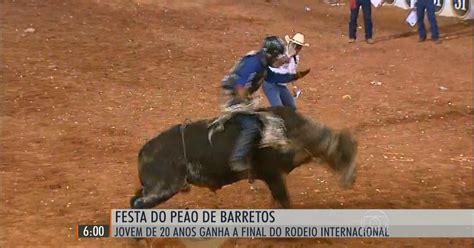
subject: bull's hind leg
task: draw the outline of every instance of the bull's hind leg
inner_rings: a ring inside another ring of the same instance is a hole
[[[263,179],[268,186],[272,194],[274,200],[275,200],[279,203],[282,208],[290,208],[287,189],[285,184],[284,177],[279,173],[272,174],[270,175],[266,175]]]
[[[185,172],[184,167],[177,163],[173,163],[173,161],[162,161],[152,164],[148,164],[141,167],[140,174],[140,179],[143,189],[140,195],[138,192],[131,203],[131,207],[141,209],[148,208],[152,208],[161,203],[169,199],[181,190],[185,184]]]
[[[135,198],[132,204],[132,208],[139,209],[145,209],[152,208],[161,203],[169,199],[181,190],[183,184],[174,184],[165,186],[161,183],[154,187],[148,192],[143,192],[143,196]]]
[[[135,193],[135,194],[130,200],[130,207],[133,208],[134,204],[134,203],[137,199],[142,197],[143,195],[143,188],[139,188]]]

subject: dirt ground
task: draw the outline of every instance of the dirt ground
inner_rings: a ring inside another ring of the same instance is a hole
[[[1,3],[2,46],[1,169],[0,247],[44,246],[65,247],[135,247],[135,240],[117,239],[76,239],[76,224],[107,223],[110,208],[128,208],[128,202],[138,184],[136,164],[137,152],[145,142],[170,126],[188,119],[195,120],[219,115],[218,98],[220,81],[238,58],[250,50],[258,48],[263,37],[268,34],[285,35],[297,31],[303,32],[311,46],[302,50],[300,68],[311,68],[312,72],[299,83],[304,92],[297,103],[300,112],[335,128],[351,128],[359,142],[359,176],[353,190],[340,189],[326,167],[313,164],[303,166],[288,176],[288,186],[293,208],[389,208],[472,208],[472,48],[473,24],[452,18],[438,18],[443,43],[436,46],[433,42],[417,43],[417,32],[404,23],[406,11],[389,6],[373,10],[375,45],[368,45],[360,38],[356,44],[347,44],[348,5],[330,6],[322,1],[180,0],[94,0],[72,1],[48,0],[6,0]],[[221,247],[472,247],[471,239],[230,239],[221,241]],[[193,187],[190,194],[178,194],[159,208],[273,208],[268,189],[259,181],[255,192],[243,181],[222,189],[215,194],[205,189]],[[203,245],[197,242],[157,239],[148,242],[155,247],[180,247]],[[363,37],[363,28],[358,30],[359,37]]]

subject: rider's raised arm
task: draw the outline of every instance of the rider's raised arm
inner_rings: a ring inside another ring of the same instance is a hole
[[[296,76],[296,74],[290,73],[286,73],[284,74],[278,73],[272,70],[272,68],[268,68],[267,71],[266,81],[271,82],[277,84],[281,84],[288,83],[297,79]]]

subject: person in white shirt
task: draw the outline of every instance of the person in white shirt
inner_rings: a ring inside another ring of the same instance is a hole
[[[298,87],[294,84],[294,80],[287,81],[283,75],[291,74],[295,74],[298,64],[300,60],[299,55],[303,46],[308,46],[310,45],[304,42],[304,35],[301,33],[296,33],[291,39],[287,34],[285,38],[287,43],[286,55],[288,62],[276,68],[271,66],[267,69],[274,73],[268,73],[263,84],[263,90],[271,106],[285,106],[296,109],[294,97],[297,97],[301,92]],[[288,88],[288,85],[293,89],[291,94]],[[304,71],[306,76],[309,71],[309,69]]]

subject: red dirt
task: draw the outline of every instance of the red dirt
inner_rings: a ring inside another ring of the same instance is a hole
[[[472,208],[472,135],[471,131],[472,69],[472,24],[453,19],[438,18],[443,43],[437,46],[431,42],[417,43],[416,33],[402,22],[407,12],[396,8],[373,9],[376,44],[368,45],[361,41],[347,45],[348,6],[333,7],[318,1],[229,1],[114,0],[100,1],[7,0],[2,2],[2,105],[0,242],[0,247],[35,246],[79,246],[83,247],[116,246],[136,246],[135,241],[120,239],[87,240],[74,237],[77,223],[107,223],[110,208],[127,208],[129,199],[137,186],[136,155],[143,143],[174,123],[218,115],[219,82],[238,57],[257,47],[266,34],[286,35],[296,31],[304,32],[311,47],[303,49],[301,68],[312,68],[312,72],[299,83],[305,91],[298,103],[300,112],[336,128],[351,127],[359,141],[359,177],[353,190],[341,190],[325,167],[312,164],[300,167],[287,178],[293,208]],[[314,246],[359,247],[471,247],[471,239],[230,239],[221,247],[307,247]],[[213,193],[193,186],[191,194],[180,194],[158,207],[167,208],[272,208],[269,192],[260,181],[256,192],[251,191],[247,182],[240,182]],[[154,246],[185,247],[180,240],[157,239],[150,243]],[[384,82],[381,86],[370,85],[373,80]],[[31,26],[35,32],[23,32]],[[305,3],[312,9],[304,12]],[[363,29],[359,29],[359,37],[363,37]]]

